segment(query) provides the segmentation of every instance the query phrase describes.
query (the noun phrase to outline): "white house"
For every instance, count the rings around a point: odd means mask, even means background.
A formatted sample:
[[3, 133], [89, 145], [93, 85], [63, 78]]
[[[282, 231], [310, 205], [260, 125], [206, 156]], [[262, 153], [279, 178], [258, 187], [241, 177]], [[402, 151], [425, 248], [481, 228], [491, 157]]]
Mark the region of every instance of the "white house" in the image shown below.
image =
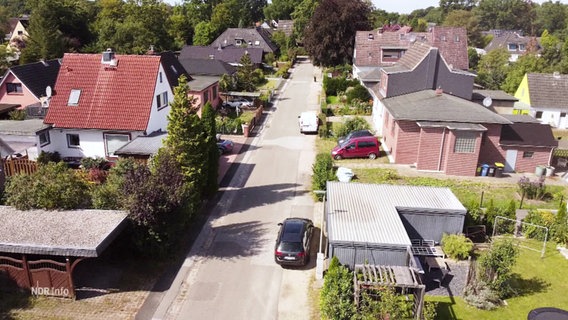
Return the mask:
[[114, 151], [136, 137], [158, 131], [166, 131], [167, 117], [170, 110], [169, 102], [173, 100], [173, 88], [178, 85], [178, 78], [183, 74], [190, 79], [184, 68], [179, 63], [171, 51], [157, 55], [119, 55], [109, 50], [100, 54], [83, 54], [69, 53], [64, 55], [45, 121], [51, 128], [47, 139], [50, 143], [42, 144], [41, 151], [58, 152], [64, 158], [102, 157], [111, 160], [115, 159]]

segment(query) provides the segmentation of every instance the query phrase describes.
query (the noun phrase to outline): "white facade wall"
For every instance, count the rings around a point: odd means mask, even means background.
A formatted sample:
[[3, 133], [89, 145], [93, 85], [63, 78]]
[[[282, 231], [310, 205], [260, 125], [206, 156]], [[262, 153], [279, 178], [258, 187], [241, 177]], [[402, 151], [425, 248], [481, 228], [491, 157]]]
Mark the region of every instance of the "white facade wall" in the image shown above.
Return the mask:
[[371, 92], [371, 93], [373, 97], [373, 103], [372, 116], [373, 122], [376, 132], [377, 135], [383, 136], [383, 124], [384, 112], [385, 108], [381, 101]]
[[[149, 134], [158, 130], [166, 131], [167, 127], [167, 117], [171, 108], [169, 105], [173, 100], [174, 97], [172, 89], [168, 81], [162, 65], [160, 63], [159, 72], [156, 78], [156, 83], [153, 98], [151, 111], [149, 121], [147, 128], [146, 133]], [[164, 92], [167, 92], [168, 100], [168, 106], [158, 110], [158, 108], [156, 96]]]
[[[104, 137], [103, 133], [123, 133], [131, 135], [131, 140], [143, 133], [141, 132], [129, 132], [107, 131], [91, 129], [64, 129], [54, 128], [49, 131], [50, 139], [50, 144], [41, 147], [41, 151], [52, 152], [59, 152], [61, 157], [106, 157]], [[79, 134], [80, 146], [78, 147], [69, 147], [67, 143], [67, 134]]]
[[[532, 117], [536, 118], [537, 112], [542, 112], [542, 116], [538, 120], [543, 124], [548, 124], [555, 128], [562, 129], [568, 129], [568, 119], [567, 121], [568, 110], [562, 109], [539, 109], [531, 108], [530, 113]], [[560, 116], [563, 115], [563, 117]]]

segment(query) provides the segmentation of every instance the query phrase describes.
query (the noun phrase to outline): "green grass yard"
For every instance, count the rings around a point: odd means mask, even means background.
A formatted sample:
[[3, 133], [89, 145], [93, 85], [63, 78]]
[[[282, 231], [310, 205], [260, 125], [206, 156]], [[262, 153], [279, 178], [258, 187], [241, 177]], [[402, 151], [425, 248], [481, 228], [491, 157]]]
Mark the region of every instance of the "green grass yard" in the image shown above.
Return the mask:
[[540, 253], [526, 249], [521, 249], [514, 269], [515, 275], [514, 287], [517, 292], [516, 296], [506, 300], [507, 305], [491, 311], [480, 310], [469, 306], [459, 297], [435, 297], [427, 296], [427, 301], [435, 301], [439, 302], [437, 319], [467, 320], [472, 319], [496, 320], [509, 319], [526, 319], [528, 312], [534, 308], [543, 307], [555, 307], [568, 310], [568, 299], [566, 295], [568, 291], [568, 281], [566, 281], [565, 273], [568, 268], [568, 262], [555, 248], [555, 244], [549, 242], [544, 258], [540, 259]]

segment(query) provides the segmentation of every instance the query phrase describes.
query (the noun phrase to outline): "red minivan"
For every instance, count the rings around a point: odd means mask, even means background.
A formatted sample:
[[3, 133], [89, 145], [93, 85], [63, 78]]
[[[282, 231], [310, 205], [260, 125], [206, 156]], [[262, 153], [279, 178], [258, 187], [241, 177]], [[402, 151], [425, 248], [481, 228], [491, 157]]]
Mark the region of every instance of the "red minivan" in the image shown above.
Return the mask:
[[376, 159], [379, 155], [379, 151], [380, 143], [376, 136], [367, 136], [363, 137], [359, 137], [353, 138], [341, 144], [336, 146], [331, 152], [332, 157], [336, 160], [339, 160], [345, 158], [358, 158], [367, 157], [370, 159]]

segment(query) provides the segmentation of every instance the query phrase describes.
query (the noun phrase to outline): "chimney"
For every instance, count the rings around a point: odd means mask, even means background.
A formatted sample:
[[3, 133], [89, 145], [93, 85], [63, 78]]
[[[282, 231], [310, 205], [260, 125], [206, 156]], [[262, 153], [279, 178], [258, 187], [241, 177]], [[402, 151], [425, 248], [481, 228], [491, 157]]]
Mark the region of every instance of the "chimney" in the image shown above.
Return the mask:
[[147, 52], [145, 53], [148, 55], [155, 55], [156, 51], [155, 53], [154, 45], [150, 45], [150, 46]]
[[111, 48], [107, 48], [102, 54], [102, 63], [104, 63], [109, 64], [112, 59], [113, 61], [115, 54]]
[[443, 93], [444, 92], [441, 86], [439, 86], [435, 91], [436, 96], [441, 96]]

